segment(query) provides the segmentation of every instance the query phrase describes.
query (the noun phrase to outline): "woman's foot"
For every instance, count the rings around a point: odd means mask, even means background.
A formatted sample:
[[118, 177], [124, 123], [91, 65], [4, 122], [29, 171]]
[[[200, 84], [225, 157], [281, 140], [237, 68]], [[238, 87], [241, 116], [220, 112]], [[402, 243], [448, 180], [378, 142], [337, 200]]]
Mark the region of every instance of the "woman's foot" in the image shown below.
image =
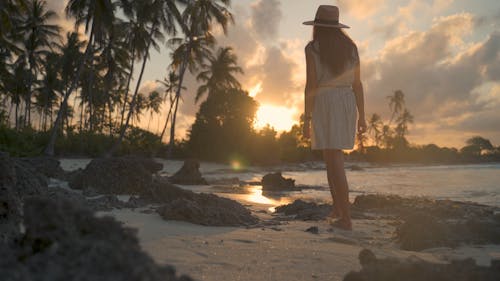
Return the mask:
[[338, 211], [335, 207], [333, 207], [329, 215], [328, 214], [329, 219], [336, 219], [340, 218], [340, 215]]
[[332, 226], [341, 229], [351, 231], [352, 229], [352, 224], [350, 220], [343, 219], [339, 219], [331, 223]]

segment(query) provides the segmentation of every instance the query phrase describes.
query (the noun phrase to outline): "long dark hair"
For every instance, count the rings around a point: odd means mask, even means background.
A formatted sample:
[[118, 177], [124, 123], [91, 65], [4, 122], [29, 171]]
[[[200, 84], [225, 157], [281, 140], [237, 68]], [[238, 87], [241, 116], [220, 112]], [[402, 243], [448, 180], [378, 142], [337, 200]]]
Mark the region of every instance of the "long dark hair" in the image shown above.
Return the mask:
[[352, 39], [342, 30], [339, 28], [335, 28], [318, 26], [314, 26], [313, 33], [313, 41], [318, 42], [319, 46], [319, 52], [321, 61], [328, 66], [332, 74], [335, 76], [342, 74], [353, 62], [357, 63], [359, 60], [356, 46]]

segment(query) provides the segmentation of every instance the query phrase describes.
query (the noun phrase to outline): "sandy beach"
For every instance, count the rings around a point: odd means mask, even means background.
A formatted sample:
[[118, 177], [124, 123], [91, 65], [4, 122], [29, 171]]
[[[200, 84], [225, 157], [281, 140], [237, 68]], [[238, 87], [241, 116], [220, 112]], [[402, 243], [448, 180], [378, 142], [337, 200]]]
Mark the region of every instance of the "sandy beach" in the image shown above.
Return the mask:
[[[312, 222], [290, 221], [279, 225], [252, 228], [218, 227], [209, 227], [174, 221], [165, 222], [156, 214], [145, 214], [139, 210], [117, 210], [99, 214], [110, 215], [129, 226], [137, 229], [142, 248], [154, 258], [158, 263], [174, 265], [180, 274], [188, 274], [198, 280], [342, 280], [347, 273], [361, 268], [358, 258], [359, 252], [364, 248], [370, 249], [379, 257], [388, 257], [405, 258], [413, 256], [432, 262], [443, 263], [456, 259], [474, 258], [479, 265], [489, 266], [491, 259], [500, 259], [500, 245], [490, 245], [477, 247], [443, 248], [430, 249], [422, 252], [400, 251], [391, 238], [394, 230], [389, 221], [354, 220], [354, 231], [350, 232], [332, 228], [326, 221]], [[258, 206], [251, 209], [263, 219], [270, 219], [272, 215], [256, 212], [268, 206]], [[319, 234], [312, 234], [304, 230], [315, 226], [319, 228]]]
[[[445, 263], [459, 259], [472, 258], [480, 265], [488, 266], [492, 259], [500, 259], [500, 245], [463, 246], [454, 248], [443, 247], [429, 249], [417, 252], [401, 250], [394, 239], [395, 221], [382, 218], [354, 219], [353, 232], [340, 230], [331, 226], [328, 221], [304, 221], [288, 220], [273, 213], [276, 204], [283, 203], [264, 196], [257, 192], [239, 193], [219, 192], [221, 187], [206, 186], [183, 186], [184, 188], [201, 192], [212, 192], [239, 201], [261, 220], [261, 225], [254, 227], [211, 227], [176, 221], [165, 221], [148, 207], [135, 209], [118, 209], [108, 212], [99, 212], [100, 216], [110, 215], [130, 227], [137, 229], [141, 247], [159, 263], [174, 265], [180, 274], [187, 274], [198, 280], [341, 280], [348, 272], [362, 269], [357, 255], [364, 248], [372, 250], [378, 257], [403, 258], [413, 257], [435, 263]], [[221, 174], [214, 171], [226, 168], [222, 165], [202, 165], [201, 170], [207, 174]], [[170, 174], [181, 166], [180, 162], [164, 163], [163, 174]], [[305, 231], [312, 227], [317, 227], [318, 234]], [[81, 161], [72, 163], [73, 167], [77, 167]], [[62, 161], [63, 167], [71, 163]]]
[[[469, 202], [389, 195], [365, 194], [355, 195], [352, 204], [353, 232], [333, 227], [326, 217], [331, 208], [329, 200], [321, 201], [323, 188], [298, 184], [295, 188], [305, 188], [300, 191], [270, 193], [257, 179], [267, 171], [285, 170], [299, 172], [320, 171], [315, 165], [289, 167], [248, 167], [244, 170], [235, 170], [225, 165], [206, 163], [191, 162], [156, 160], [141, 158], [77, 159], [16, 159], [3, 156], [1, 163], [14, 168], [4, 171], [7, 186], [6, 203], [23, 200], [23, 215], [15, 203], [2, 227], [10, 232], [2, 236], [8, 259], [0, 261], [0, 271], [6, 272], [8, 280], [17, 280], [16, 265], [27, 276], [40, 274], [39, 269], [52, 266], [47, 276], [73, 276], [79, 271], [95, 276], [105, 275], [114, 280], [120, 275], [135, 274], [129, 280], [154, 276], [152, 280], [162, 280], [166, 269], [168, 280], [321, 280], [366, 280], [347, 277], [359, 272], [369, 277], [373, 269], [383, 274], [373, 281], [401, 267], [409, 276], [415, 270], [425, 277], [425, 269], [437, 280], [446, 280], [457, 268], [465, 270], [466, 275], [480, 273], [495, 281], [496, 265], [500, 259], [500, 244], [498, 240], [498, 207]], [[205, 184], [187, 185], [170, 183], [189, 163], [194, 164], [194, 174]], [[31, 254], [26, 261], [19, 261], [18, 256], [27, 252]], [[367, 268], [366, 248], [373, 257]], [[371, 167], [357, 172], [369, 176]], [[16, 222], [21, 222], [26, 229], [17, 229]], [[66, 266], [68, 252], [74, 256]], [[72, 265], [74, 270], [61, 269]], [[104, 265], [96, 270], [96, 263]]]

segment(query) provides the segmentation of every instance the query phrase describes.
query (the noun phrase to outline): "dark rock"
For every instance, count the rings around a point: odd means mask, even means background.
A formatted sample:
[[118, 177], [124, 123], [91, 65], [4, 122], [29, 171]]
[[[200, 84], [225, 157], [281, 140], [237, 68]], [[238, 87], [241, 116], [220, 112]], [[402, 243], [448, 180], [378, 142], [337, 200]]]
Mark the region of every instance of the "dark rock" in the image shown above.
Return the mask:
[[191, 191], [180, 188], [172, 184], [163, 178], [157, 177], [154, 180], [152, 185], [141, 195], [140, 200], [156, 204], [160, 204], [163, 206], [158, 209], [158, 213], [166, 220], [180, 220], [202, 225], [221, 226], [247, 226], [256, 224], [259, 220], [252, 216], [250, 211], [236, 201], [220, 197], [213, 194], [195, 193]]
[[89, 187], [87, 188], [82, 191], [82, 195], [86, 197], [95, 197], [101, 195], [101, 193], [95, 189], [91, 187]]
[[202, 194], [195, 194], [190, 198], [179, 198], [174, 200], [158, 209], [158, 213], [166, 220], [177, 220], [190, 222], [195, 224], [215, 226], [247, 226], [256, 224], [259, 220], [252, 216], [250, 211], [236, 201], [220, 197], [213, 194]]
[[281, 173], [282, 172], [277, 172], [275, 173], [270, 173], [265, 175], [262, 179], [262, 188], [263, 190], [272, 191], [283, 191], [298, 190], [295, 186], [295, 180], [287, 178], [284, 178]]
[[295, 216], [295, 219], [308, 221], [309, 220], [322, 220], [326, 218], [329, 214], [332, 208], [332, 206], [328, 204], [318, 204], [311, 202], [306, 202], [302, 200], [298, 199], [293, 202], [293, 203], [286, 205], [276, 207], [276, 213], [281, 213], [287, 216], [291, 216], [291, 215]]
[[397, 228], [396, 234], [403, 250], [412, 250], [416, 251], [439, 246], [447, 246], [451, 247], [457, 245], [454, 233], [451, 232], [451, 228], [446, 226], [433, 217], [423, 213], [417, 213], [407, 217], [404, 223]]
[[146, 201], [151, 203], [155, 203], [160, 204], [169, 203], [176, 199], [191, 199], [195, 197], [195, 193], [181, 188], [170, 183], [167, 179], [160, 177], [155, 177], [153, 181], [150, 186], [141, 192], [140, 196], [141, 200]]
[[142, 198], [141, 197], [131, 196], [127, 202], [125, 206], [125, 207], [134, 209], [144, 207], [150, 204], [150, 201]]
[[163, 168], [163, 164], [156, 162], [154, 159], [146, 157], [132, 156], [125, 156], [124, 159], [131, 161], [133, 161], [140, 164], [141, 166], [152, 174], [154, 174], [162, 170]]
[[48, 178], [42, 174], [38, 172], [36, 168], [28, 161], [17, 158], [12, 158], [6, 153], [0, 152], [0, 241], [6, 241], [13, 237], [19, 233], [19, 225], [21, 221], [21, 206], [24, 198], [36, 195], [47, 195], [48, 189]]
[[395, 195], [390, 195], [370, 194], [357, 196], [353, 204], [353, 208], [362, 211], [373, 211], [403, 217], [417, 212], [429, 214], [438, 218], [449, 219], [463, 219], [479, 217], [491, 217], [500, 208], [469, 202], [461, 202], [449, 200], [435, 200], [423, 197], [403, 197]]
[[13, 160], [5, 153], [0, 152], [0, 244], [11, 239], [20, 233], [19, 225], [21, 222], [21, 199], [19, 195], [16, 191], [16, 183], [17, 179], [16, 174], [16, 169]]
[[68, 181], [66, 182], [70, 183], [74, 181], [83, 173], [84, 169], [80, 168], [78, 168], [78, 169], [70, 171], [65, 171], [64, 175], [62, 176], [61, 180]]
[[312, 226], [305, 230], [307, 232], [309, 232], [313, 234], [319, 234], [319, 230], [317, 226]]
[[31, 198], [25, 201], [24, 210], [24, 223], [26, 230], [22, 238], [10, 247], [2, 245], [2, 259], [0, 259], [0, 275], [3, 280], [133, 280], [192, 280], [187, 277], [177, 278], [174, 269], [169, 266], [159, 266], [146, 254], [142, 252], [135, 234], [134, 230], [122, 227], [120, 223], [110, 217], [96, 218], [89, 210], [77, 205], [72, 201], [62, 200], [56, 201], [40, 198]]
[[13, 159], [15, 169], [16, 181], [16, 191], [21, 199], [27, 196], [43, 195], [47, 193], [48, 189], [48, 178], [44, 175], [40, 173], [32, 166], [29, 163], [15, 159]]
[[360, 167], [362, 166], [354, 165], [349, 166], [351, 167], [347, 167], [352, 171], [364, 171], [364, 168]]
[[65, 173], [60, 164], [59, 160], [53, 157], [39, 156], [41, 157], [36, 157], [18, 158], [19, 161], [26, 163], [34, 168], [37, 172], [42, 174], [47, 177], [60, 179], [64, 177]]
[[174, 174], [174, 175], [170, 177], [170, 181], [175, 184], [192, 185], [207, 185], [207, 181], [203, 178], [199, 170], [200, 166], [199, 162], [195, 160], [185, 160], [181, 169]]
[[393, 258], [377, 259], [373, 253], [369, 250], [363, 249], [359, 256], [362, 269], [357, 272], [351, 271], [344, 277], [344, 281], [397, 281], [401, 280], [424, 281], [468, 281], [473, 280], [492, 281], [497, 280], [500, 275], [500, 268], [494, 266], [494, 261], [489, 267], [477, 266], [473, 259], [468, 259], [457, 261], [453, 261], [448, 264], [438, 264], [429, 262], [412, 257], [403, 260]]
[[362, 266], [367, 266], [367, 265], [375, 263], [377, 260], [375, 254], [371, 251], [367, 249], [363, 249], [362, 252], [361, 250], [358, 257]]
[[78, 189], [86, 189], [91, 188], [103, 194], [140, 194], [150, 186], [152, 182], [152, 174], [158, 170], [160, 164], [155, 164], [153, 160], [143, 158], [125, 157], [115, 158], [103, 158], [93, 159], [84, 170], [74, 176], [69, 183], [71, 188]]
[[356, 197], [353, 207], [353, 211], [369, 211], [388, 215], [403, 221], [397, 226], [396, 237], [400, 243], [402, 249], [419, 251], [424, 249], [438, 247], [453, 247], [463, 243], [470, 244], [500, 244], [500, 224], [495, 215], [499, 208], [467, 202], [460, 202], [448, 200], [435, 200], [420, 197], [408, 198], [392, 195], [362, 195]]
[[50, 187], [48, 197], [54, 200], [67, 200], [71, 201], [80, 206], [84, 206], [93, 211], [110, 211], [114, 209], [129, 208], [128, 204], [119, 200], [115, 195], [101, 195], [90, 198], [71, 190], [66, 189], [57, 187]]
[[411, 199], [402, 197], [395, 195], [389, 195], [369, 194], [366, 195], [362, 195], [356, 196], [355, 201], [354, 199], [353, 207], [365, 210], [380, 209], [386, 209], [398, 207], [402, 207], [406, 205], [411, 205]]

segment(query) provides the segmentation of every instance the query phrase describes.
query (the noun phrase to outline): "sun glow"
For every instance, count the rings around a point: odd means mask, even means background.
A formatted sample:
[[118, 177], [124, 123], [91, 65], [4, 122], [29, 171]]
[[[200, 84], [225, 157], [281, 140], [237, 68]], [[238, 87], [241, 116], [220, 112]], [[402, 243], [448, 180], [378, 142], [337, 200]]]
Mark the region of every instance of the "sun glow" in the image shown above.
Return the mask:
[[269, 125], [278, 131], [285, 131], [290, 129], [296, 121], [293, 118], [296, 112], [296, 109], [282, 106], [261, 105], [256, 113], [255, 128], [259, 129]]
[[249, 90], [249, 96], [254, 97], [259, 93], [262, 91], [262, 83], [259, 83], [257, 84]]

